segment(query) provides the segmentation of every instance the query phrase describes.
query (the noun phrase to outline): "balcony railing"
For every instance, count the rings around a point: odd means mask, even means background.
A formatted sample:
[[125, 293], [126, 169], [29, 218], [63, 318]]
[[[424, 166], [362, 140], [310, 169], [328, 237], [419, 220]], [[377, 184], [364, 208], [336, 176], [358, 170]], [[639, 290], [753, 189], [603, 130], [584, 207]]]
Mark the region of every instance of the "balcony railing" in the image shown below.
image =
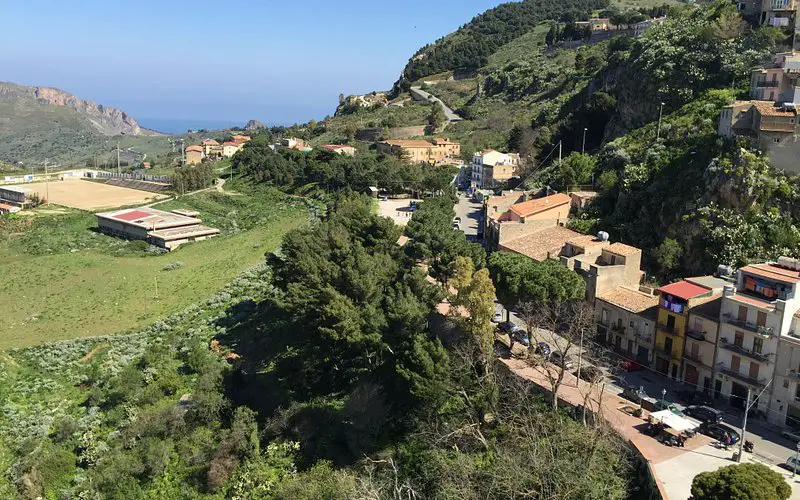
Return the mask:
[[756, 83], [756, 87], [759, 88], [775, 88], [779, 87], [780, 83], [778, 80], [758, 80]]
[[702, 354], [694, 355], [690, 353], [685, 353], [683, 356], [684, 359], [689, 361], [703, 366], [707, 368], [712, 369], [710, 364], [704, 362]]
[[687, 329], [686, 333], [686, 337], [687, 336], [693, 339], [701, 341], [705, 341], [706, 339], [706, 332], [703, 332], [697, 331], [693, 329]]
[[663, 324], [658, 324], [657, 327], [662, 332], [672, 336], [675, 336], [679, 335], [679, 331], [676, 327]]
[[774, 333], [774, 329], [770, 327], [761, 326], [754, 323], [741, 320], [732, 314], [726, 313], [722, 315], [724, 321], [729, 324], [736, 326], [738, 328], [752, 332], [764, 337], [772, 337]]
[[655, 346], [654, 351], [659, 354], [667, 356], [676, 361], [679, 361], [681, 357], [679, 353], [672, 352], [675, 346], [668, 350], [661, 346]]
[[738, 380], [748, 384], [754, 386], [762, 388], [766, 385], [768, 379], [762, 378], [753, 378], [747, 375], [741, 374], [740, 372], [732, 370], [730, 367], [726, 367], [724, 363], [718, 363], [718, 370], [719, 372], [737, 379]]
[[800, 381], [800, 373], [796, 370], [790, 370], [788, 374], [786, 375], [787, 377], [796, 381]]
[[641, 344], [647, 344], [652, 343], [653, 339], [651, 335], [647, 335], [635, 334], [634, 336], [637, 341]]
[[751, 350], [746, 349], [743, 347], [735, 344], [729, 343], [727, 339], [723, 337], [720, 340], [720, 346], [725, 349], [738, 354], [760, 362], [769, 362], [769, 357], [772, 356], [772, 353], [757, 353]]
[[625, 333], [626, 327], [615, 324], [611, 324], [611, 330], [616, 333], [618, 333], [624, 335]]

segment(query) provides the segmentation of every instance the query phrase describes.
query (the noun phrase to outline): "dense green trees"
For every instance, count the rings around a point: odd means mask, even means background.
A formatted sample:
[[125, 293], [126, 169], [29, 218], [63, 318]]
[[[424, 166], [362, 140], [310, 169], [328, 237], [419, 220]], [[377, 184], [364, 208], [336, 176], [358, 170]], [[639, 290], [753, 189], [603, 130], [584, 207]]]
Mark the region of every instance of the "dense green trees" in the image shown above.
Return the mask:
[[484, 65], [488, 57], [501, 46], [533, 29], [539, 21], [550, 19], [560, 19], [566, 14], [573, 19], [586, 16], [589, 12], [608, 5], [608, 0], [526, 0], [522, 2], [511, 2], [500, 5], [481, 14], [461, 28], [452, 36], [440, 40], [419, 50], [406, 66], [399, 81], [395, 85], [396, 90], [422, 77], [460, 68], [477, 68]]
[[527, 257], [515, 253], [495, 252], [489, 257], [488, 268], [497, 289], [497, 296], [501, 302], [510, 306], [523, 302], [529, 302], [566, 301], [574, 299], [583, 299], [585, 295], [585, 283], [580, 276], [555, 261], [549, 260], [538, 262], [534, 261]]
[[204, 162], [198, 165], [177, 167], [171, 177], [171, 183], [176, 192], [181, 194], [211, 186], [217, 177], [210, 163]]
[[791, 495], [791, 488], [781, 475], [762, 464], [747, 463], [723, 467], [715, 471], [701, 473], [694, 478], [691, 489], [692, 498], [700, 500], [787, 500]]

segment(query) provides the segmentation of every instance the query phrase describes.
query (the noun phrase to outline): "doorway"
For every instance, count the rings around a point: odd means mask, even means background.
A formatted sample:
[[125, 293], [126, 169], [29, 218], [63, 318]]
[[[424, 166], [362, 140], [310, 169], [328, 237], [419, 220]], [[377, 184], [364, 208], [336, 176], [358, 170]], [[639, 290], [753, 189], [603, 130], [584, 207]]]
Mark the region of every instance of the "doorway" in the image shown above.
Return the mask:
[[744, 410], [745, 402], [747, 398], [747, 387], [743, 385], [733, 382], [732, 384], [730, 402], [731, 406]]

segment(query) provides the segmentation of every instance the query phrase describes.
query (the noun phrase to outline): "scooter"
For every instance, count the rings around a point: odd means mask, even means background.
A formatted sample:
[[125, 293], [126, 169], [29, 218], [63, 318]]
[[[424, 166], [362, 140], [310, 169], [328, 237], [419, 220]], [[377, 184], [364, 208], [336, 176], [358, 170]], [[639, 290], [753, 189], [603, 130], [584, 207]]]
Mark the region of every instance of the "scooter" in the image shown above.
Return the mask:
[[747, 453], [752, 453], [754, 448], [754, 443], [750, 441], [745, 441], [744, 445], [743, 446], [744, 451], [749, 452]]

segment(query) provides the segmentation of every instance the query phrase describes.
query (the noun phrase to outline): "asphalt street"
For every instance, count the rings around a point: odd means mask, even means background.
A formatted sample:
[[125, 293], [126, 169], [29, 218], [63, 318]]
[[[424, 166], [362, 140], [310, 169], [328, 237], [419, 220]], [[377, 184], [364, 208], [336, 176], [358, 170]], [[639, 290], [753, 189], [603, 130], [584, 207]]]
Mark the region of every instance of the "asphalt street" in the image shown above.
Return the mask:
[[461, 228], [470, 240], [477, 238], [478, 232], [478, 228], [482, 218], [482, 203], [474, 202], [463, 192], [458, 193], [459, 198], [458, 202], [454, 208], [457, 217], [461, 217]]

